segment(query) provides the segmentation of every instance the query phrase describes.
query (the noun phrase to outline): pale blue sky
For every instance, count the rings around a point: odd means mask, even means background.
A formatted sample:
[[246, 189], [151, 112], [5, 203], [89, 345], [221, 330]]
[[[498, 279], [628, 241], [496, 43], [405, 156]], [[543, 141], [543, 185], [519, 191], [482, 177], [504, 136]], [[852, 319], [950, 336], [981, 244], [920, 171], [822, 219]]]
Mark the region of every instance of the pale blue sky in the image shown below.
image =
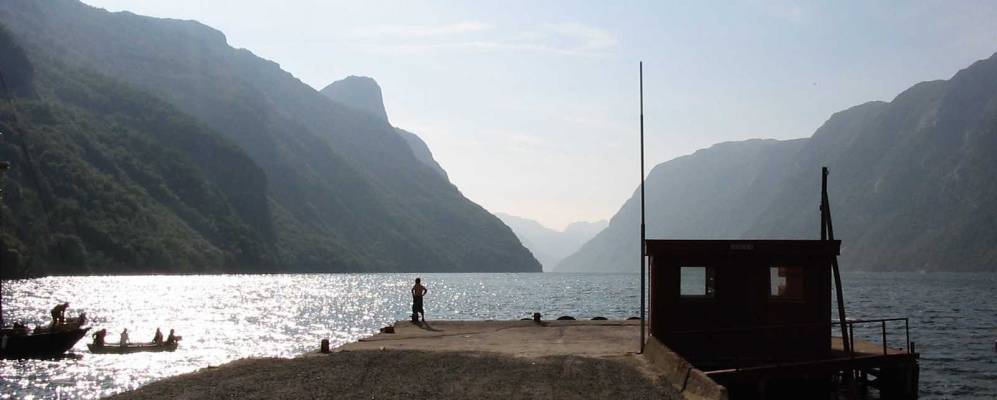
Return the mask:
[[488, 209], [531, 218], [558, 229], [573, 221], [610, 218], [639, 183], [637, 61], [645, 61], [645, 114], [648, 167], [717, 142], [762, 137], [783, 139], [810, 136], [832, 113], [871, 100], [888, 100], [918, 81], [947, 78], [968, 64], [997, 52], [997, 1], [888, 2], [884, 1], [562, 2], [557, 1], [441, 2], [315, 1], [83, 0], [95, 6], [153, 16], [197, 20], [225, 32], [230, 44], [271, 60], [316, 89], [348, 75], [372, 76], [381, 84], [391, 123], [421, 135], [462, 193]]

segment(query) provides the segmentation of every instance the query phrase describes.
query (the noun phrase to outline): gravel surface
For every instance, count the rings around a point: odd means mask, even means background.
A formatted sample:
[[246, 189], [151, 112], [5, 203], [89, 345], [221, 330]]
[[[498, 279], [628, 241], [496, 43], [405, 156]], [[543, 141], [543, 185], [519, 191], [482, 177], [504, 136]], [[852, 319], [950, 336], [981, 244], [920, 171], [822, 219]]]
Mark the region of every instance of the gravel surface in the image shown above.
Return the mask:
[[573, 356], [521, 357], [501, 353], [401, 350], [346, 351], [288, 359], [247, 359], [152, 383], [136, 390], [116, 395], [112, 399], [453, 399], [658, 399], [679, 398], [671, 387], [648, 375], [635, 355], [612, 358], [593, 358]]

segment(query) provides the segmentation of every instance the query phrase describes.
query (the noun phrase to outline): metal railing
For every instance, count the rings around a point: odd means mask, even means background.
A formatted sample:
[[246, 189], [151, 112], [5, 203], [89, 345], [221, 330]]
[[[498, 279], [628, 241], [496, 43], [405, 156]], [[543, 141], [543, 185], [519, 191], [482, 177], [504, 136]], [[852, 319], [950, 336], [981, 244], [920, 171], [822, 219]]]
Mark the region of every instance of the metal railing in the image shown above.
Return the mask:
[[[840, 321], [831, 321], [827, 323], [804, 323], [713, 329], [699, 329], [668, 332], [668, 335], [677, 339], [698, 336], [712, 342], [714, 347], [723, 343], [732, 336], [739, 336], [747, 334], [758, 336], [764, 341], [774, 343], [781, 338], [797, 336], [802, 333], [807, 334], [813, 334], [817, 330], [832, 328], [840, 325]], [[855, 325], [870, 325], [879, 324], [879, 334], [882, 345], [882, 355], [889, 355], [887, 324], [903, 321], [906, 350], [909, 354], [914, 354], [914, 343], [910, 341], [909, 318], [884, 318], [880, 319], [866, 319], [846, 320], [846, 330], [849, 336], [847, 342], [850, 346], [844, 347], [846, 341], [842, 339], [842, 348], [851, 359], [858, 355], [855, 351]], [[731, 359], [722, 360], [718, 359], [714, 361], [725, 361], [733, 365], [736, 370], [744, 361], [742, 351], [730, 351]], [[833, 329], [825, 331], [828, 336], [833, 337]]]
[[[887, 328], [887, 323], [903, 321], [904, 325], [906, 347], [904, 349], [907, 353], [914, 354], [913, 344], [910, 340], [909, 318], [885, 318], [881, 319], [863, 319], [853, 320], [849, 319], [845, 321], [846, 329], [849, 336], [848, 341], [849, 347], [844, 349], [853, 358], [855, 354], [855, 346], [854, 333], [855, 325], [862, 324], [879, 324], [880, 328], [882, 348], [883, 355], [888, 355]], [[840, 325], [841, 321], [832, 321], [832, 326]]]

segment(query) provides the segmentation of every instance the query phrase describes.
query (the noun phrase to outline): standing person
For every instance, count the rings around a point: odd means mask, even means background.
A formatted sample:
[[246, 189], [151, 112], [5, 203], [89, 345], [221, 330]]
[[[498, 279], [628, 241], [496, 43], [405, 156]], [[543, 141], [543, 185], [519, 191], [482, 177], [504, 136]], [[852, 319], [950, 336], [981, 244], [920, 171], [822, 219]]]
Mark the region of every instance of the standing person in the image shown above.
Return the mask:
[[122, 347], [126, 347], [129, 340], [129, 336], [127, 328], [126, 328], [121, 332], [120, 336], [120, 340], [119, 345]]
[[422, 322], [425, 322], [425, 317], [424, 313], [423, 300], [424, 295], [428, 292], [427, 288], [421, 284], [421, 278], [415, 278], [415, 284], [411, 290], [413, 298], [413, 304], [412, 308], [413, 316], [413, 320], [417, 320], [417, 316], [421, 316]]
[[59, 324], [65, 323], [65, 310], [69, 307], [69, 303], [67, 302], [62, 304], [56, 305], [51, 311], [51, 316], [53, 320], [52, 325], [54, 327]]

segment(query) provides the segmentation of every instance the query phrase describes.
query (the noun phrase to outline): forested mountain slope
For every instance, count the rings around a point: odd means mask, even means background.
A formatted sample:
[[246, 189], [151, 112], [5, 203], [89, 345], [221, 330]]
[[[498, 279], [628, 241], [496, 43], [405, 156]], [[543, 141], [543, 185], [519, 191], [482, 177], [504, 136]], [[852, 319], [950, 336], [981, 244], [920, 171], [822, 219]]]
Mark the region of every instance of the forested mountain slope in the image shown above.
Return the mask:
[[[268, 61], [245, 50], [229, 48], [222, 33], [195, 22], [142, 17], [125, 12], [111, 13], [71, 0], [45, 1], [9, 0], [0, 9], [0, 22], [6, 25], [35, 64], [62, 65], [131, 89], [186, 116], [188, 120], [223, 139], [254, 164], [250, 169], [227, 164], [212, 167], [236, 175], [225, 182], [252, 178], [255, 170], [262, 185], [241, 187], [256, 194], [253, 212], [244, 216], [252, 231], [260, 240], [258, 264], [267, 271], [539, 271], [539, 264], [499, 220], [469, 200], [431, 168], [416, 159], [408, 145], [387, 122], [333, 102]], [[215, 158], [212, 149], [197, 148], [205, 158]], [[163, 271], [183, 270], [184, 266], [156, 267]], [[148, 134], [146, 126], [135, 129], [136, 135]], [[19, 217], [14, 222], [21, 225], [29, 223]], [[81, 238], [85, 247], [92, 238]], [[101, 109], [98, 114], [117, 111]], [[92, 267], [96, 259], [84, 262]]]
[[182, 272], [226, 271], [238, 265], [246, 272], [274, 264], [273, 229], [265, 196], [267, 181], [262, 171], [238, 148], [164, 102], [113, 80], [55, 62], [33, 64], [5, 29], [0, 29], [0, 70], [9, 89], [0, 105], [0, 158], [13, 165], [4, 180], [3, 234], [5, 278], [27, 274]]

